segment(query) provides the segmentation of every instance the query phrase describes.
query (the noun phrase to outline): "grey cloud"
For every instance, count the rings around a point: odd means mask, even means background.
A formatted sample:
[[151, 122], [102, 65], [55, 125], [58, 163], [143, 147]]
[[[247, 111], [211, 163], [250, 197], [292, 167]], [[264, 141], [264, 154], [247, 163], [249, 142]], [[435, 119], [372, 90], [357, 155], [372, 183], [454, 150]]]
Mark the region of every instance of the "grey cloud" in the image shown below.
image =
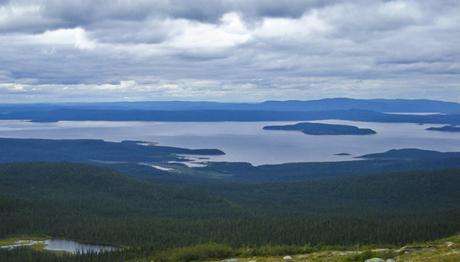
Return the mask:
[[151, 18], [168, 18], [194, 20], [202, 22], [217, 23], [223, 14], [230, 12], [240, 13], [243, 17], [249, 20], [259, 19], [265, 17], [298, 17], [308, 10], [329, 4], [336, 1], [302, 0], [263, 0], [257, 1], [235, 0], [217, 0], [213, 1], [205, 0], [135, 0], [131, 1], [93, 0], [64, 1], [59, 0], [15, 0], [0, 2], [0, 6], [6, 11], [11, 11], [35, 7], [37, 10], [25, 10], [21, 13], [16, 12], [17, 17], [11, 18], [10, 22], [4, 25], [0, 29], [5, 32], [12, 32], [16, 31], [37, 33], [61, 27], [69, 28], [74, 27], [85, 27], [91, 30], [94, 25], [108, 21], [141, 21]]
[[90, 36], [100, 42], [107, 43], [150, 43], [148, 44], [161, 43], [175, 33], [171, 32], [171, 28], [166, 28], [158, 21], [153, 21], [148, 23], [137, 21], [105, 21], [100, 23], [90, 32]]
[[[413, 96], [460, 101], [460, 36], [460, 3], [456, 1], [357, 1], [241, 1], [180, 1], [176, 0], [140, 1], [2, 1], [0, 11], [7, 15], [0, 22], [0, 102], [23, 98], [32, 101], [56, 99], [71, 100], [174, 99], [252, 100], [271, 99], [304, 99], [328, 96], [377, 97], [408, 97]], [[224, 16], [235, 11], [234, 16]]]

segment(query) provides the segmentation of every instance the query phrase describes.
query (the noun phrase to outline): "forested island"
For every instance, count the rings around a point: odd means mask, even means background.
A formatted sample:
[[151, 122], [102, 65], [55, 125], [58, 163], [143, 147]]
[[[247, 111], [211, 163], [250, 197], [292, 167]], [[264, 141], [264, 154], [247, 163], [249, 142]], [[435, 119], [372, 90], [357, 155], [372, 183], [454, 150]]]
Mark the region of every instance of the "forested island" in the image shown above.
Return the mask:
[[340, 156], [348, 156], [352, 155], [349, 153], [342, 152], [344, 153], [337, 153], [333, 155]]
[[266, 126], [262, 128], [265, 130], [272, 130], [295, 131], [299, 131], [305, 134], [312, 135], [369, 135], [376, 134], [375, 130], [364, 128], [359, 128], [355, 126], [345, 125], [329, 124], [319, 123], [301, 122], [303, 123], [299, 123], [291, 125], [278, 125]]
[[437, 127], [431, 127], [426, 129], [426, 130], [433, 131], [450, 132], [460, 132], [460, 126], [446, 125], [447, 126]]

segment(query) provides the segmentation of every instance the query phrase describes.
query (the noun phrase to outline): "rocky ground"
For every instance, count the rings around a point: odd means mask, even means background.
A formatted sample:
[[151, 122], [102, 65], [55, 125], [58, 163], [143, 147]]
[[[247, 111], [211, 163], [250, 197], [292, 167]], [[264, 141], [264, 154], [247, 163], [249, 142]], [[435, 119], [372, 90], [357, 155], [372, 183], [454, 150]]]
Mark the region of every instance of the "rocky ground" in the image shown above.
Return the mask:
[[354, 261], [367, 262], [381, 262], [410, 261], [437, 262], [441, 261], [448, 262], [456, 262], [460, 261], [460, 234], [456, 236], [432, 242], [407, 245], [402, 247], [386, 248], [361, 248], [358, 250], [331, 250], [315, 252], [307, 254], [291, 255], [287, 255], [275, 257], [230, 258], [222, 261], [224, 262], [254, 262], [289, 261], [309, 261], [313, 262], [317, 261], [340, 262]]

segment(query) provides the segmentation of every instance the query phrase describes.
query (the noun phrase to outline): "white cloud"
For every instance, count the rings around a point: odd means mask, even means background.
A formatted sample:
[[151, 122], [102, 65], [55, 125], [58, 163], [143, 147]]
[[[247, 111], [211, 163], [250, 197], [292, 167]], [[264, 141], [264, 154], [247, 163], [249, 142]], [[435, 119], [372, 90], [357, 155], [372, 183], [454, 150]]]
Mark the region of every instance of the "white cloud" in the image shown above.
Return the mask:
[[23, 85], [15, 83], [2, 83], [4, 84], [0, 84], [0, 89], [5, 91], [10, 92], [16, 93], [25, 92], [26, 90]]
[[194, 49], [192, 48], [207, 49], [226, 48], [245, 43], [250, 39], [250, 34], [246, 27], [243, 23], [239, 15], [235, 13], [227, 13], [222, 16], [219, 24], [213, 24], [182, 20], [178, 20], [171, 22], [172, 27], [179, 31], [174, 37], [166, 41], [166, 45], [174, 48], [183, 49]]
[[266, 18], [262, 21], [260, 26], [256, 28], [254, 34], [260, 38], [271, 38], [284, 40], [307, 39], [318, 37], [331, 30], [331, 26], [319, 16], [317, 12], [313, 12], [311, 13], [305, 14], [301, 17], [296, 19], [290, 18]]
[[379, 5], [377, 9], [377, 14], [381, 17], [385, 17], [388, 19], [410, 22], [414, 22], [415, 23], [423, 21], [424, 17], [423, 11], [417, 2], [413, 1], [388, 1], [390, 2], [385, 2]]
[[124, 99], [196, 99], [243, 100], [307, 98], [326, 96], [384, 97], [404, 97], [417, 96], [460, 101], [460, 14], [460, 3], [456, 1], [419, 1], [415, 0], [375, 1], [358, 0], [344, 1], [262, 0], [258, 1], [228, 0], [207, 1], [203, 0], [189, 1], [174, 0], [162, 1], [117, 1], [109, 6], [105, 0], [62, 1], [19, 0], [4, 2], [0, 9], [0, 101], [22, 97], [32, 100], [61, 99], [79, 100]]
[[49, 31], [45, 31], [44, 33], [31, 36], [32, 40], [38, 43], [48, 45], [65, 45], [72, 46], [75, 48], [84, 50], [89, 49], [94, 49], [96, 46], [96, 42], [89, 39], [85, 30], [81, 28], [75, 28], [71, 29], [60, 29]]

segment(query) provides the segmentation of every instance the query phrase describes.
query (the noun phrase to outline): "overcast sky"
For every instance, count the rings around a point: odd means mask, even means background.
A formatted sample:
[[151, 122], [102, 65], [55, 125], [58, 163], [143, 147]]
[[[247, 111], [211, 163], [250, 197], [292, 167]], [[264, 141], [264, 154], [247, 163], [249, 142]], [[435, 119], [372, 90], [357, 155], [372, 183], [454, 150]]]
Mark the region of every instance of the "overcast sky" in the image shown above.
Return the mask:
[[385, 98], [428, 98], [460, 102], [460, 0], [393, 1], [237, 0], [141, 0], [137, 1], [97, 0], [30, 0], [0, 1], [0, 102], [152, 100], [192, 100], [247, 101], [298, 99], [315, 99], [325, 97]]

